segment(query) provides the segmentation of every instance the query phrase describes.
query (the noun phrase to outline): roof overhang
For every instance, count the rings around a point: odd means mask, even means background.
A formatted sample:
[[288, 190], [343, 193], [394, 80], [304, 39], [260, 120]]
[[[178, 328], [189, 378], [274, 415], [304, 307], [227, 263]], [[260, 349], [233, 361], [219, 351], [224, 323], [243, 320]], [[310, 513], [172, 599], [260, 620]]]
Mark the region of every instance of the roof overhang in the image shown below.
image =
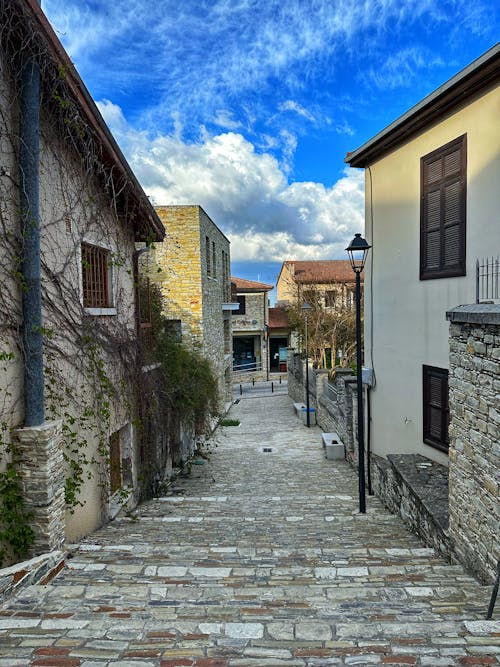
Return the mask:
[[44, 41], [48, 54], [60, 73], [63, 73], [66, 84], [80, 111], [85, 118], [101, 148], [100, 158], [109, 170], [112, 178], [120, 179], [123, 195], [122, 200], [127, 202], [127, 213], [134, 227], [136, 241], [162, 241], [165, 235], [165, 230], [162, 223], [111, 133], [93, 99], [41, 8], [37, 0], [15, 0], [11, 7], [17, 6], [17, 12], [26, 17], [27, 10], [33, 22], [33, 27]]
[[366, 167], [414, 137], [431, 125], [449, 114], [483, 92], [495, 86], [500, 81], [500, 43], [497, 44], [457, 74], [356, 150], [347, 154], [344, 161], [352, 167]]

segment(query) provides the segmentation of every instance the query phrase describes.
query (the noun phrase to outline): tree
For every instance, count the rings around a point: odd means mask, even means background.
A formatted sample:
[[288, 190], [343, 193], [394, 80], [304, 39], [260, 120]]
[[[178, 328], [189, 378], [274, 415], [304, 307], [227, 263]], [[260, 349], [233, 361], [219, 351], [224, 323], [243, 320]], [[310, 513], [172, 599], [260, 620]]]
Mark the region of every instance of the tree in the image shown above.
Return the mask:
[[305, 301], [313, 307], [308, 312], [308, 348], [309, 356], [317, 367], [325, 368], [336, 365], [346, 367], [350, 365], [355, 357], [356, 345], [356, 325], [355, 310], [345, 303], [343, 299], [338, 299], [339, 303], [332, 307], [325, 306], [325, 292], [314, 289], [303, 290], [297, 302], [287, 306], [288, 317], [291, 329], [296, 331], [302, 342], [304, 348], [305, 334], [305, 316], [301, 306]]

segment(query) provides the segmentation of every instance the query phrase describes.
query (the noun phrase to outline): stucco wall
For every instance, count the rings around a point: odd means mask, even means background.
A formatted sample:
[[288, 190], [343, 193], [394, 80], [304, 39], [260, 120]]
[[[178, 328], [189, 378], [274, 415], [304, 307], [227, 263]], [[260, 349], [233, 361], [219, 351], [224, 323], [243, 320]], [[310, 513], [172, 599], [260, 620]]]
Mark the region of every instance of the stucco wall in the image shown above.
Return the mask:
[[[491, 255], [500, 245], [500, 227], [497, 220], [500, 207], [500, 189], [497, 182], [500, 169], [500, 92], [498, 88], [484, 95], [377, 162], [366, 170], [366, 238], [372, 246], [365, 272], [365, 364], [375, 368], [376, 385], [372, 392], [372, 450], [381, 456], [390, 453], [419, 453], [441, 463], [447, 463], [446, 455], [422, 442], [422, 364], [448, 368], [448, 327], [444, 312], [458, 304], [473, 302], [475, 297], [475, 258]], [[419, 281], [420, 212], [420, 158], [465, 133], [467, 134], [467, 200], [466, 277]]]

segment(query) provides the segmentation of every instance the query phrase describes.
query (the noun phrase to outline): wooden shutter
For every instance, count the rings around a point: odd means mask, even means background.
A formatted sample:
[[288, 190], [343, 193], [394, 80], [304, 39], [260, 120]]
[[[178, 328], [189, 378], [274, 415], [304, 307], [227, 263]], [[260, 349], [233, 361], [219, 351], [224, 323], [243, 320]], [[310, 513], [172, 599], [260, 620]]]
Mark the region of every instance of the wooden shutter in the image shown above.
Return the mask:
[[449, 424], [448, 379], [448, 370], [431, 366], [423, 365], [423, 438], [424, 442], [444, 451], [447, 451], [449, 444], [448, 430]]
[[466, 134], [422, 158], [421, 163], [421, 233], [420, 256], [420, 279], [449, 277], [465, 275], [466, 243]]

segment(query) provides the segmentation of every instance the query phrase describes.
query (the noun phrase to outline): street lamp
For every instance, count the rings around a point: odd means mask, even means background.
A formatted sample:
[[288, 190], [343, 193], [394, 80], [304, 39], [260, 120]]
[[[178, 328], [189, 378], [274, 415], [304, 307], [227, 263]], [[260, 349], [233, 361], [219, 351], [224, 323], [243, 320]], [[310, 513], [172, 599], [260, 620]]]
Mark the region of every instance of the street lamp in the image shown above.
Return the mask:
[[371, 247], [364, 238], [362, 238], [360, 233], [356, 233], [354, 238], [346, 249], [353, 270], [356, 276], [356, 341], [357, 353], [356, 357], [357, 371], [357, 402], [358, 424], [358, 469], [359, 491], [359, 509], [360, 513], [366, 513], [365, 484], [364, 445], [364, 427], [362, 383], [361, 327], [361, 292], [360, 275], [364, 268], [368, 252]]
[[312, 310], [312, 306], [308, 302], [304, 302], [301, 307], [302, 312], [304, 313], [305, 319], [305, 343], [306, 365], [306, 425], [309, 429], [310, 425], [310, 406], [309, 383], [309, 374], [308, 351], [308, 313]]

